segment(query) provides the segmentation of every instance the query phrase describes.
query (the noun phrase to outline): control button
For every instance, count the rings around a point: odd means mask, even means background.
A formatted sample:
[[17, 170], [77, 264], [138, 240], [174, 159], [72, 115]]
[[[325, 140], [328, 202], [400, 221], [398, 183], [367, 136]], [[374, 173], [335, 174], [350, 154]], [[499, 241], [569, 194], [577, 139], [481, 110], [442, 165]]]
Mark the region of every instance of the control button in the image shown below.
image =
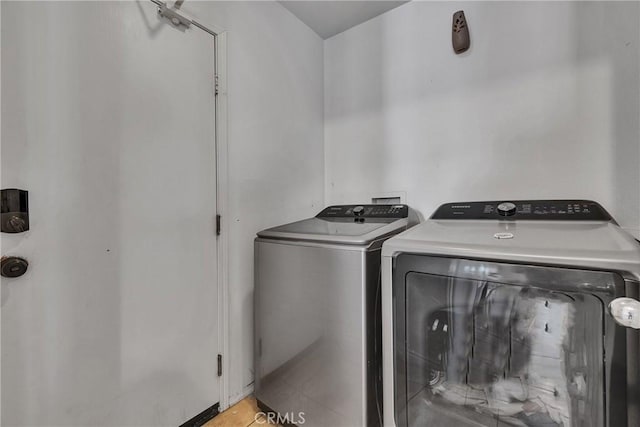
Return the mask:
[[500, 204], [499, 204], [497, 208], [498, 213], [503, 216], [511, 216], [515, 214], [516, 212], [516, 205], [510, 202], [504, 202]]
[[353, 208], [353, 214], [356, 216], [361, 216], [364, 212], [364, 207], [362, 206], [357, 206]]

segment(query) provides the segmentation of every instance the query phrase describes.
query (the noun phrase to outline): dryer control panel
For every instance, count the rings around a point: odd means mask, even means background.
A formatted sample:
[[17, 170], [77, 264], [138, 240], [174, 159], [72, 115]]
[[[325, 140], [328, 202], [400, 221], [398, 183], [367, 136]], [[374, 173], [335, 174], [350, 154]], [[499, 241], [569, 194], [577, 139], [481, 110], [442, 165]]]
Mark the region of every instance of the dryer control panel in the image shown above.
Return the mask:
[[495, 201], [448, 203], [440, 206], [430, 219], [449, 219], [472, 220], [497, 219], [520, 220], [549, 220], [586, 221], [614, 221], [608, 212], [599, 204], [593, 201], [585, 200], [522, 200], [518, 201]]
[[408, 218], [408, 206], [403, 204], [388, 205], [376, 204], [368, 204], [366, 205], [342, 205], [330, 206], [326, 208], [315, 217], [325, 219], [330, 218]]

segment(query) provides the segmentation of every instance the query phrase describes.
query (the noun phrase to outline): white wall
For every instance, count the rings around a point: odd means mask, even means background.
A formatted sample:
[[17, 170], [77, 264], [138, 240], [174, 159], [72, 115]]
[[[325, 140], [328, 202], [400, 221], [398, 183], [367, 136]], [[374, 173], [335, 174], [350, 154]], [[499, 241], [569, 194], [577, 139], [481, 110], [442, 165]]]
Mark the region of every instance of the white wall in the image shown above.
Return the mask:
[[229, 226], [230, 349], [226, 356], [230, 364], [229, 377], [232, 401], [248, 390], [253, 381], [253, 239], [257, 230], [314, 215], [322, 208], [324, 195], [323, 107], [323, 42], [314, 32], [276, 2], [217, 2], [185, 2], [182, 9], [205, 25], [214, 24], [228, 30], [228, 79], [229, 215], [223, 219]]
[[[333, 203], [367, 200], [373, 193], [406, 192], [408, 202], [428, 217], [440, 203], [466, 200], [536, 198], [586, 198], [600, 201], [630, 232], [640, 236], [640, 132], [639, 81], [640, 17], [638, 3], [544, 2], [418, 2], [414, 1], [325, 41], [325, 130], [326, 202]], [[472, 39], [470, 51], [455, 56], [451, 46], [451, 15], [460, 8], [465, 11]]]

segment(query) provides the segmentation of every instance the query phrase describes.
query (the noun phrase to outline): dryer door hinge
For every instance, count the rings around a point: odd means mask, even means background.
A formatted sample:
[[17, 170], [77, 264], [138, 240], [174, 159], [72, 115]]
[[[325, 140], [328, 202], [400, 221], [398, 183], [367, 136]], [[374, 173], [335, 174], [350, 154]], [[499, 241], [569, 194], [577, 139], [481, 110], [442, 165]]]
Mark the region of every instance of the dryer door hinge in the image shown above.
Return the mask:
[[218, 354], [217, 359], [217, 376], [220, 377], [222, 376], [222, 355], [220, 354]]
[[216, 235], [218, 235], [218, 237], [221, 233], [221, 215], [217, 214], [219, 215], [216, 215]]

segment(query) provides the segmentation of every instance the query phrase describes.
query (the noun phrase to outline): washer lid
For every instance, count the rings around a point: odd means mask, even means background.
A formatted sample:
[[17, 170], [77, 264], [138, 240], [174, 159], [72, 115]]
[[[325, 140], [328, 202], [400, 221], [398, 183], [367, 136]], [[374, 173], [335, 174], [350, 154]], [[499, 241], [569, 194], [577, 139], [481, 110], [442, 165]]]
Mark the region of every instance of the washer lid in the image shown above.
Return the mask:
[[501, 260], [531, 264], [557, 265], [614, 271], [628, 271], [640, 279], [640, 244], [630, 235], [611, 221], [541, 221], [457, 220], [438, 220], [432, 219], [385, 242], [383, 249], [383, 256], [393, 256], [401, 252], [408, 253], [440, 255], [460, 258]]
[[363, 222], [356, 222], [353, 217], [349, 218], [321, 218], [315, 217], [264, 230], [258, 233], [258, 237], [262, 238], [288, 240], [319, 242], [352, 245], [366, 245], [382, 237], [399, 231], [406, 228], [408, 222], [406, 218], [397, 219], [391, 218], [368, 218]]

